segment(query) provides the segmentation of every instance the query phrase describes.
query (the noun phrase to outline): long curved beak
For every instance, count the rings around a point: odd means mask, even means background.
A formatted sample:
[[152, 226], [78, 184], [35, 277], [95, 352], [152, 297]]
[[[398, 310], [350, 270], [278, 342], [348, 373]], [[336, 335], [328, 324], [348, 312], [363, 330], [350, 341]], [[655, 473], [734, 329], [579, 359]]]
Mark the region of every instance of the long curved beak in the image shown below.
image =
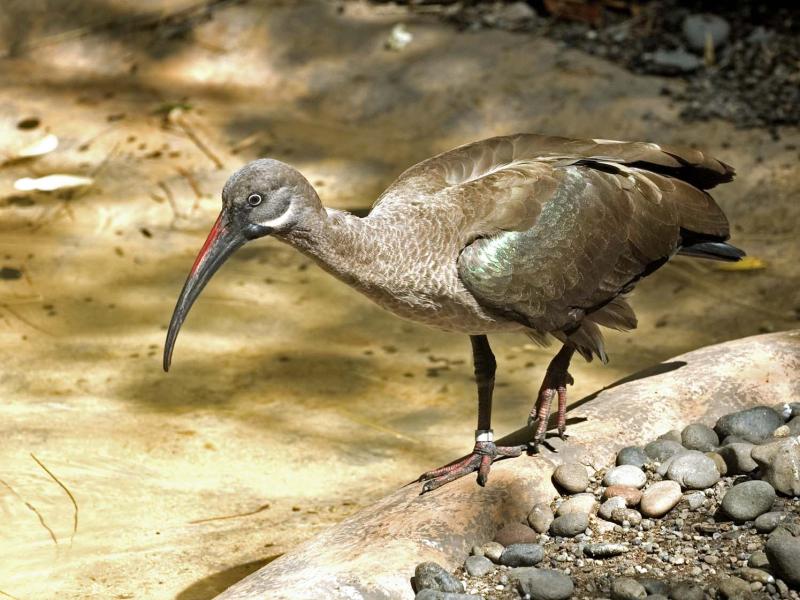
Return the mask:
[[227, 222], [226, 214], [223, 209], [210, 232], [193, 265], [181, 292], [174, 310], [169, 326], [165, 344], [163, 360], [163, 367], [165, 371], [169, 370], [175, 341], [179, 331], [192, 305], [212, 276], [233, 252], [243, 245], [248, 240], [239, 232], [231, 229]]

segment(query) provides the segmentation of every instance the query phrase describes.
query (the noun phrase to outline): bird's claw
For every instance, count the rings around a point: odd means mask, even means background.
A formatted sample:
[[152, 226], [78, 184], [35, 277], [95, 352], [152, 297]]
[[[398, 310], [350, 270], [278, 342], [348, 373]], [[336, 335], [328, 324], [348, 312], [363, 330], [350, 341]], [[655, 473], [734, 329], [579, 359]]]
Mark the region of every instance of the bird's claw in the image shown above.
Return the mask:
[[422, 488], [421, 495], [437, 489], [450, 482], [478, 470], [477, 481], [479, 485], [484, 486], [487, 481], [492, 463], [499, 458], [520, 456], [525, 449], [525, 446], [496, 446], [494, 442], [483, 441], [476, 442], [472, 452], [468, 455], [452, 463], [422, 474], [416, 481], [425, 483]]

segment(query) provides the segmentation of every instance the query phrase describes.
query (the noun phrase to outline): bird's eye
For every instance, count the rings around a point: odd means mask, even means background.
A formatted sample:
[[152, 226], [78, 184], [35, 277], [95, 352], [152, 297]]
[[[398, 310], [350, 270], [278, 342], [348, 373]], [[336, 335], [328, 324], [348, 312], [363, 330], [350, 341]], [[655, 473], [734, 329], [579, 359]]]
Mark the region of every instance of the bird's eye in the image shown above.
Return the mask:
[[258, 194], [251, 194], [247, 199], [248, 204], [253, 207], [259, 205], [262, 201], [262, 196]]

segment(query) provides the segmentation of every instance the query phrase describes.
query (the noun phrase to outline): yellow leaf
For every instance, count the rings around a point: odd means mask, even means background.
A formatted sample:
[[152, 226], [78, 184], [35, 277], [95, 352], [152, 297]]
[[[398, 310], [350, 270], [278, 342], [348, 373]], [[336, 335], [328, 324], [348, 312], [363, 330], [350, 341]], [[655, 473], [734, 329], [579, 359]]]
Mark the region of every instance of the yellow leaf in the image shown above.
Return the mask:
[[745, 271], [760, 270], [766, 268], [767, 264], [766, 262], [759, 258], [754, 256], [745, 256], [740, 261], [734, 262], [720, 262], [715, 265], [719, 270], [730, 271]]

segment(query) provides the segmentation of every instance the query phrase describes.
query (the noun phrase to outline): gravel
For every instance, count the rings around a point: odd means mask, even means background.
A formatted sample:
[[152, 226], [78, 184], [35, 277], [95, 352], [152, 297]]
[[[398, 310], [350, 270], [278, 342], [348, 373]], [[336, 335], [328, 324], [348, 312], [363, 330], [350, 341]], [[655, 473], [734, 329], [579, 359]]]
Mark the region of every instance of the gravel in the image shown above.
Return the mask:
[[741, 522], [753, 520], [760, 515], [770, 511], [775, 501], [776, 494], [771, 485], [763, 481], [748, 481], [732, 487], [722, 499], [721, 508], [732, 520]]

